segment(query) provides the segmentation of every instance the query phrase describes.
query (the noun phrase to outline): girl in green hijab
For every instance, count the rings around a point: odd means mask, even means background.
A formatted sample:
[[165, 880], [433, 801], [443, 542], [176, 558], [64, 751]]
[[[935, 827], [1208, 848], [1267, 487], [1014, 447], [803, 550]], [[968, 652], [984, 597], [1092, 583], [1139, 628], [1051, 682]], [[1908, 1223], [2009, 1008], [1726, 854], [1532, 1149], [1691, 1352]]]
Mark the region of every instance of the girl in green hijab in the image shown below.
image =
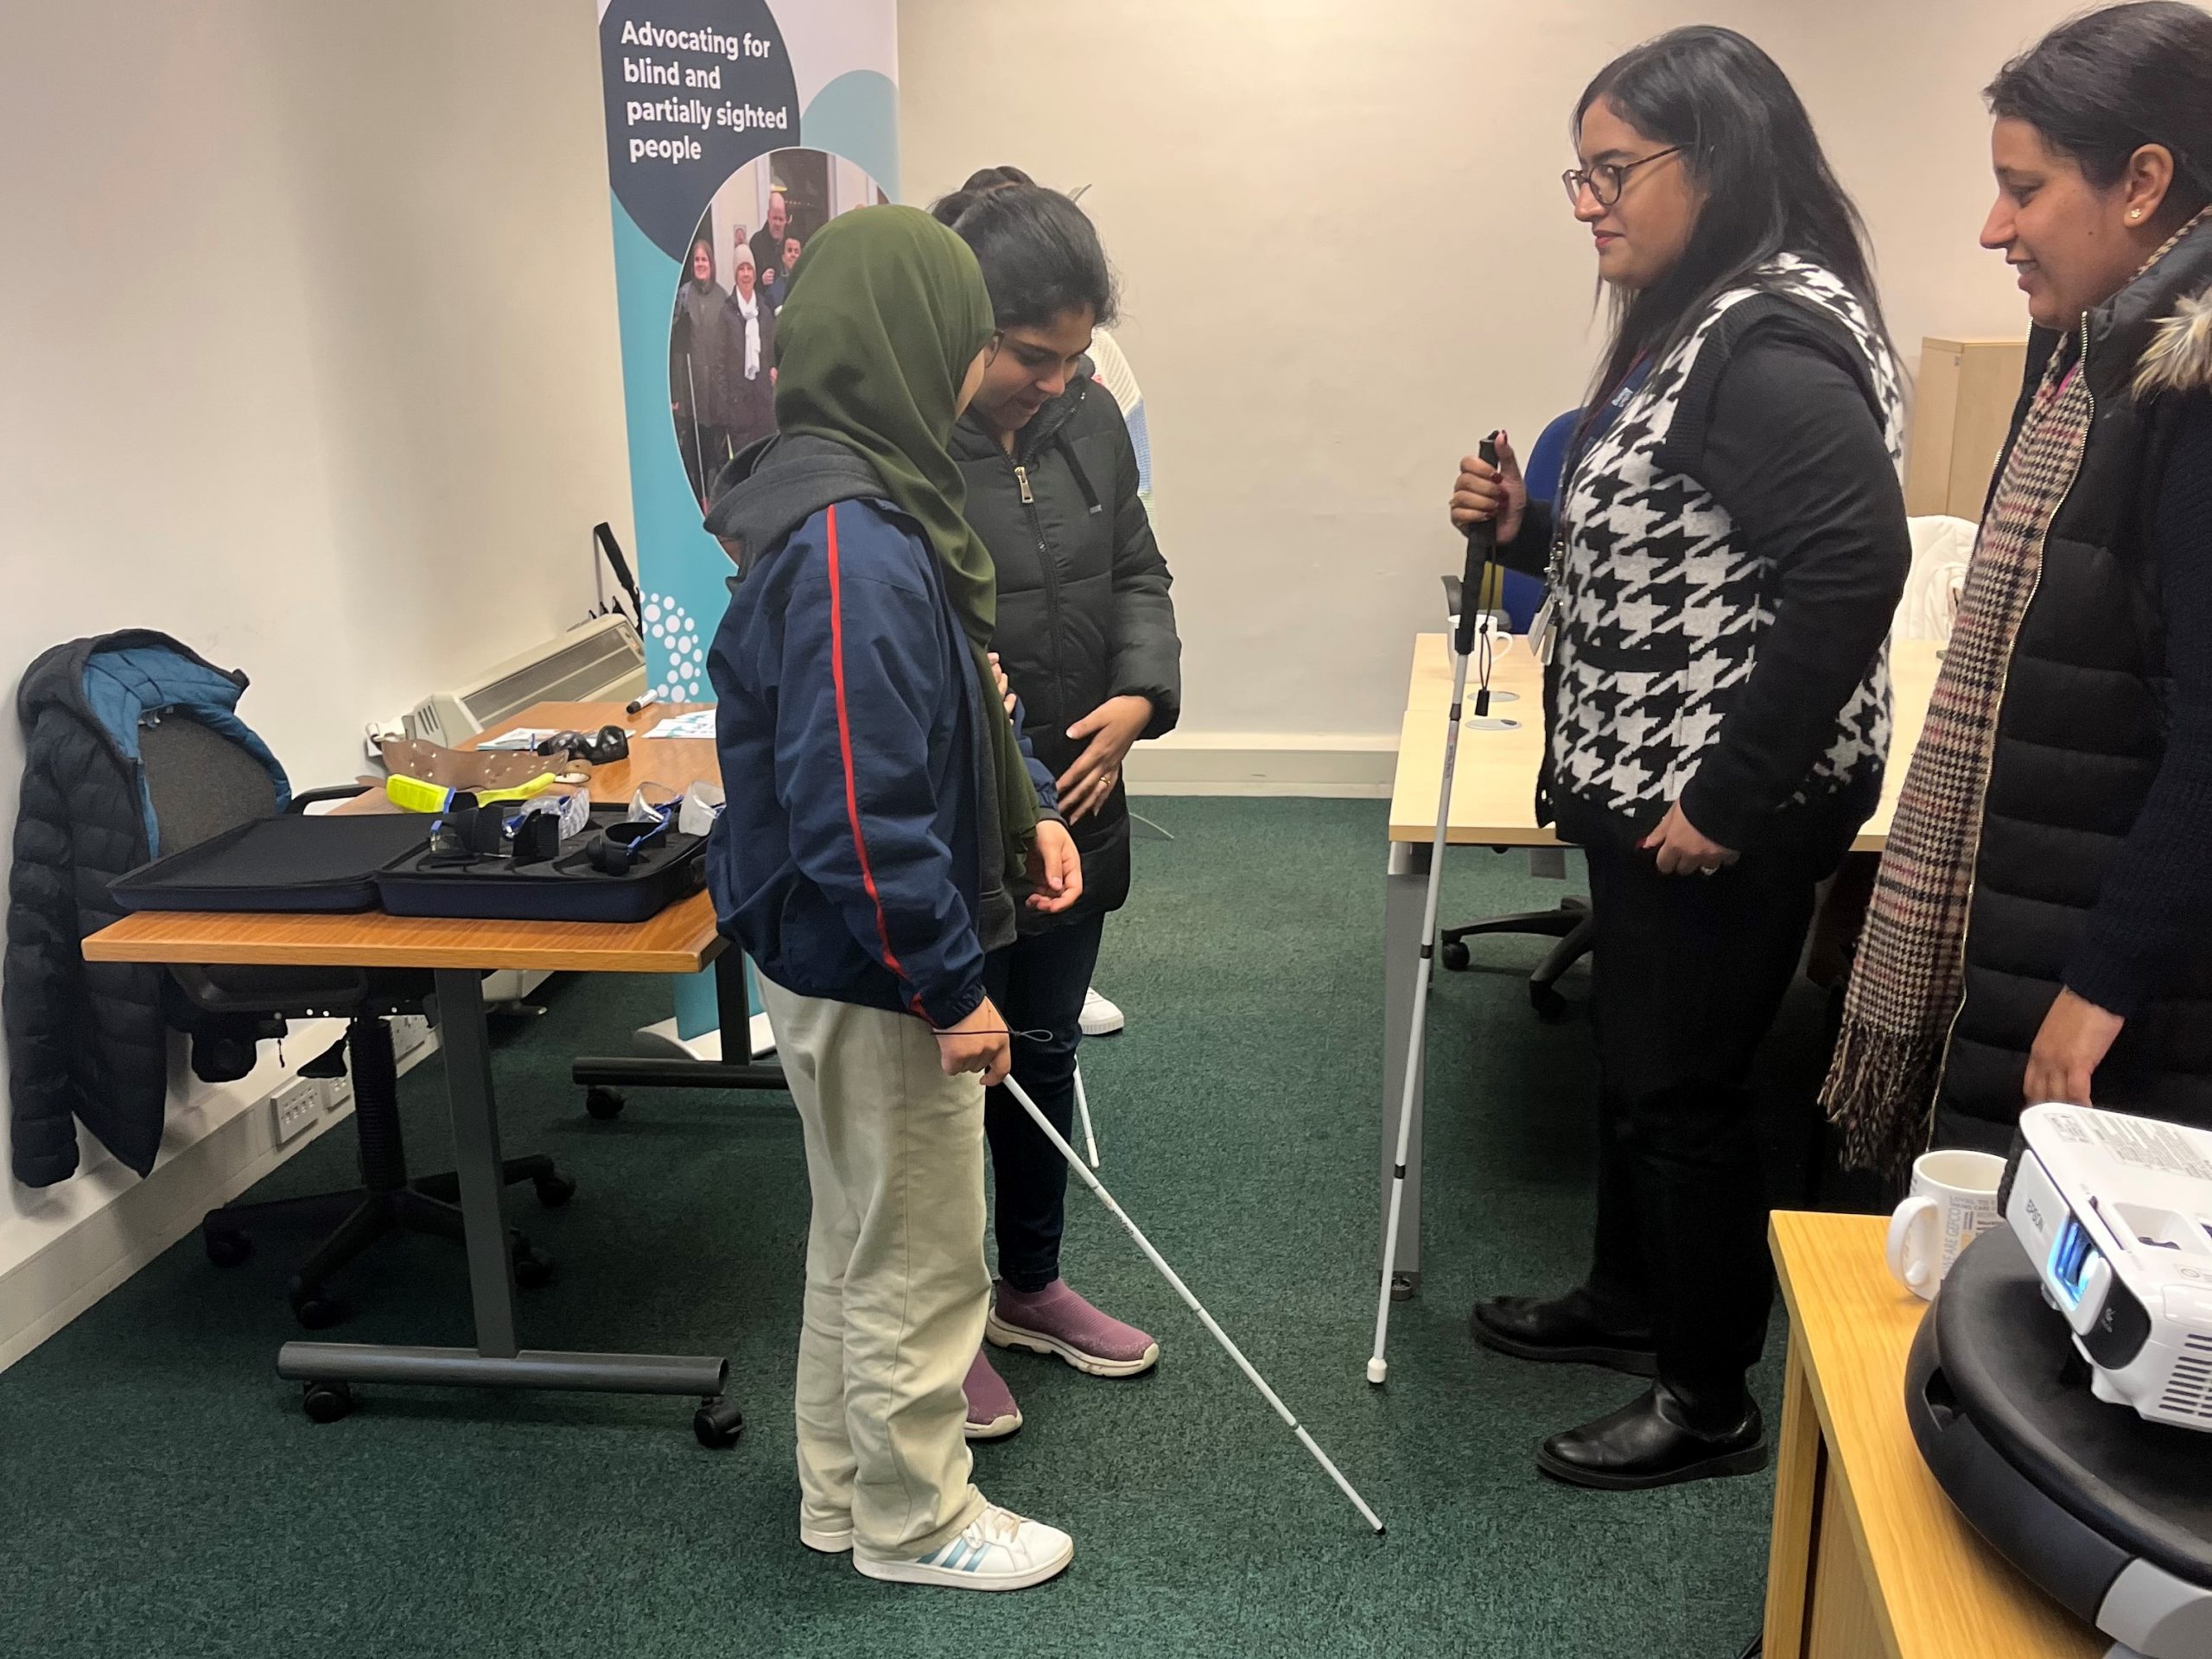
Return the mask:
[[995, 347], [989, 306], [974, 256], [953, 233], [914, 209], [881, 207], [841, 216], [812, 239], [795, 270], [778, 329], [777, 436], [747, 448], [730, 466], [707, 520], [742, 571], [709, 658], [727, 804], [710, 840], [708, 872], [721, 926], [751, 956], [805, 1135], [813, 1207], [796, 1402], [803, 1543], [851, 1556], [870, 1578], [965, 1588], [1014, 1589], [1054, 1576], [1073, 1554], [1065, 1534], [988, 1504], [971, 1484], [962, 1382], [982, 1338], [990, 1281], [983, 1256], [982, 1088], [1007, 1075], [1009, 1033], [983, 989], [984, 953], [1013, 940], [1014, 890], [1039, 912], [1065, 911], [1081, 896], [1081, 871], [1046, 771], [1017, 737], [983, 660], [996, 606], [992, 564], [962, 517], [963, 482], [946, 444]]

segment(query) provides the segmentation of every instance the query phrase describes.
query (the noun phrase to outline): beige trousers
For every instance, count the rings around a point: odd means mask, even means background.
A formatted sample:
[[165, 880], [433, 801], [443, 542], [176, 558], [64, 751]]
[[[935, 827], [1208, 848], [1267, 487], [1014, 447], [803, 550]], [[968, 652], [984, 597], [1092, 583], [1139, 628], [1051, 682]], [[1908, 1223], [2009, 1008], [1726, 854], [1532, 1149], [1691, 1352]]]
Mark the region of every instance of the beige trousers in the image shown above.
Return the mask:
[[795, 1401], [803, 1523], [823, 1531], [853, 1528], [856, 1549], [879, 1559], [931, 1553], [974, 1521], [984, 1502], [971, 1483], [963, 1381], [982, 1341], [990, 1282], [984, 1254], [983, 1092], [977, 1076], [944, 1077], [935, 1038], [918, 1018], [791, 995], [763, 976], [758, 982], [803, 1127], [812, 1204]]

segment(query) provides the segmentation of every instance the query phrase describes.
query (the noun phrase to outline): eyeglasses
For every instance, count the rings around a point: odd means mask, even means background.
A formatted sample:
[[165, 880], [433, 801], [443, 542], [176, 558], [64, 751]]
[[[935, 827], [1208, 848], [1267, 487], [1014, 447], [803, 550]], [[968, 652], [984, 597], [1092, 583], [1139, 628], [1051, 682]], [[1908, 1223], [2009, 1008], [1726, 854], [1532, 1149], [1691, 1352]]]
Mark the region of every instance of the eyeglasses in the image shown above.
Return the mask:
[[1579, 204], [1581, 192], [1586, 188], [1599, 207], [1608, 208], [1618, 202], [1630, 173], [1653, 162], [1680, 153], [1682, 146], [1673, 146], [1630, 163], [1602, 163], [1586, 169], [1567, 169], [1560, 177], [1570, 203]]

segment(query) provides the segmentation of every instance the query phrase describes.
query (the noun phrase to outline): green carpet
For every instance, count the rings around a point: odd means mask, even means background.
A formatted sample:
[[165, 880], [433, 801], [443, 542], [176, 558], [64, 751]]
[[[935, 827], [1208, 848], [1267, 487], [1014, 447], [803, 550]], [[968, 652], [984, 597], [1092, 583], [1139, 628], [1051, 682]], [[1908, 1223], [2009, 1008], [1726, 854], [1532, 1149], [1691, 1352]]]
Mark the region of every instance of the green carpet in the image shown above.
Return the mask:
[[[271, 1363], [293, 1326], [281, 1290], [301, 1241], [268, 1235], [244, 1268], [216, 1271], [189, 1237], [0, 1378], [0, 1654], [67, 1656], [774, 1655], [1556, 1655], [1733, 1659], [1759, 1615], [1770, 1482], [1761, 1477], [1625, 1497], [1561, 1489], [1532, 1470], [1538, 1438], [1624, 1402], [1637, 1385], [1603, 1370], [1522, 1365], [1471, 1347], [1462, 1321], [1476, 1294], [1564, 1286], [1586, 1250], [1591, 1072], [1587, 1026], [1535, 1021], [1520, 977], [1542, 947], [1531, 938], [1477, 941], [1478, 972], [1440, 976], [1431, 1007], [1426, 1285], [1394, 1314], [1389, 1389], [1366, 1386], [1376, 1259], [1383, 810], [1379, 803], [1175, 800], [1146, 804], [1175, 841], [1139, 840], [1135, 901], [1109, 928], [1099, 983], [1128, 1011], [1129, 1031], [1084, 1050], [1108, 1185], [1389, 1524], [1378, 1541], [1097, 1204], [1071, 1190], [1067, 1272], [1079, 1289], [1162, 1338], [1165, 1358], [1149, 1378], [1101, 1382], [1030, 1355], [1001, 1359], [1028, 1426], [976, 1458], [982, 1489], [1073, 1532], [1076, 1565], [1052, 1586], [1004, 1598], [877, 1586], [798, 1545], [789, 1390], [807, 1196], [799, 1135], [785, 1097], [639, 1091], [618, 1122], [588, 1120], [565, 1069], [575, 1052], [623, 1052], [630, 1027], [666, 1013], [665, 983], [577, 978], [552, 988], [550, 1016], [505, 1027], [497, 1061], [507, 1151], [550, 1150], [582, 1185], [568, 1210], [544, 1213], [518, 1188], [516, 1219], [561, 1265], [552, 1285], [519, 1298], [526, 1345], [727, 1353], [749, 1427], [734, 1451], [699, 1449], [680, 1400], [370, 1389], [344, 1423], [311, 1425]], [[469, 1339], [461, 1252], [428, 1240], [382, 1248], [345, 1281], [346, 1339], [458, 1343]], [[1556, 902], [1562, 887], [1528, 878], [1524, 859], [1469, 852], [1450, 865], [1446, 919]], [[446, 1165], [441, 1067], [433, 1060], [403, 1084], [415, 1167]], [[279, 1171], [258, 1196], [340, 1185], [352, 1176], [352, 1134], [341, 1128]], [[1817, 1056], [1817, 1006], [1801, 985], [1776, 1048], [1796, 1100]]]

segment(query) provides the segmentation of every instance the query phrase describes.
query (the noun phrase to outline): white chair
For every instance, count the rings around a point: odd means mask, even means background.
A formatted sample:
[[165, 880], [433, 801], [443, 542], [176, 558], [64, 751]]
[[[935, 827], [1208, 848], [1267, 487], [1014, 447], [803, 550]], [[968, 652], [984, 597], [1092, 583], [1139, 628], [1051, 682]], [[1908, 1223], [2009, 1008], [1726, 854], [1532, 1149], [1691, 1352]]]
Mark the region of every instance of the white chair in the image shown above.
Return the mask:
[[1894, 639], [1948, 642], [1963, 588], [1967, 563], [1979, 528], [1974, 522], [1949, 516], [1929, 515], [1909, 519], [1913, 550], [1911, 569], [1893, 627]]

